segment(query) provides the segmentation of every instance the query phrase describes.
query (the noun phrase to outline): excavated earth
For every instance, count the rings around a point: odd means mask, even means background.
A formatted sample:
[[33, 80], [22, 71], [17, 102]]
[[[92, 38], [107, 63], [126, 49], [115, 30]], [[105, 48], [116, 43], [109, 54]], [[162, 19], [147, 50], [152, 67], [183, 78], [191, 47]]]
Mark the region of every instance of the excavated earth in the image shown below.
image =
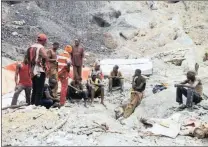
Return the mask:
[[[146, 130], [140, 122], [140, 118], [167, 118], [173, 114], [177, 113], [176, 109], [178, 105], [175, 101], [175, 91], [174, 84], [185, 79], [185, 74], [189, 69], [193, 70], [195, 63], [199, 63], [199, 68], [198, 77], [202, 79], [205, 94], [208, 95], [208, 62], [202, 62], [202, 58], [204, 51], [208, 46], [208, 26], [208, 2], [204, 1], [196, 2], [188, 1], [175, 3], [159, 2], [155, 2], [154, 10], [151, 10], [148, 2], [85, 2], [63, 1], [38, 1], [34, 2], [23, 2], [14, 4], [2, 2], [2, 45], [3, 65], [6, 65], [14, 61], [22, 59], [23, 55], [29, 44], [35, 41], [35, 37], [37, 33], [42, 32], [46, 33], [49, 38], [48, 49], [53, 41], [60, 41], [62, 50], [64, 45], [72, 43], [73, 39], [79, 37], [88, 54], [86, 57], [86, 64], [90, 64], [94, 62], [96, 58], [135, 58], [146, 57], [151, 59], [153, 63], [153, 73], [147, 81], [147, 85], [145, 93], [145, 97], [132, 115], [128, 118], [121, 121], [115, 119], [114, 109], [121, 104], [127, 102], [130, 96], [131, 79], [125, 79], [125, 89], [122, 96], [119, 92], [107, 93], [107, 80], [104, 80], [105, 84], [105, 100], [107, 108], [103, 107], [98, 99], [94, 107], [85, 108], [82, 101], [72, 104], [67, 103], [65, 107], [47, 110], [43, 107], [27, 106], [20, 109], [8, 109], [2, 111], [2, 145], [22, 146], [23, 145], [52, 145], [56, 146], [67, 145], [169, 145], [181, 146], [185, 145], [208, 146], [208, 140], [179, 135], [174, 139], [162, 136], [146, 136], [142, 131]], [[204, 99], [196, 108], [193, 112], [186, 110], [179, 112], [181, 115], [180, 121], [182, 124], [188, 119], [195, 119], [202, 122], [208, 122], [208, 111], [202, 108], [208, 106], [208, 100]], [[156, 94], [152, 93], [153, 86], [163, 82], [168, 84], [168, 88]], [[97, 123], [101, 124], [104, 123], [109, 127], [109, 131], [105, 132], [98, 128], [92, 129]], [[67, 119], [67, 121], [56, 130], [45, 136], [48, 132]], [[168, 61], [175, 59], [183, 59], [180, 63], [176, 65]], [[7, 96], [12, 96], [12, 93]]]

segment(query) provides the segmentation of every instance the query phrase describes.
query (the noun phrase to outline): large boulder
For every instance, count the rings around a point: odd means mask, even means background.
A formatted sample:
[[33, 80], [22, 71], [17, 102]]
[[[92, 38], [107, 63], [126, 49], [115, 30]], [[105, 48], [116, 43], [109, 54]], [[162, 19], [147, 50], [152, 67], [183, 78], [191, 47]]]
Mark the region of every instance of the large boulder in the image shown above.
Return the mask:
[[116, 49], [118, 45], [116, 40], [115, 39], [112, 35], [113, 34], [107, 33], [104, 34], [103, 42], [106, 47], [110, 49]]

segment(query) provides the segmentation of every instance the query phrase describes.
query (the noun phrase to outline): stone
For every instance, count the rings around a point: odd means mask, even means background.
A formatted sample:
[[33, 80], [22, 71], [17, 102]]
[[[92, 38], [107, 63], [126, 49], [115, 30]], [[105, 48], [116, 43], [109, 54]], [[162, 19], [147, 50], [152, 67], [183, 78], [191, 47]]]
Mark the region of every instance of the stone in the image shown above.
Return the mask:
[[103, 35], [105, 36], [104, 37], [103, 42], [106, 47], [110, 49], [116, 49], [118, 45], [116, 41], [111, 34], [107, 33]]
[[151, 29], [155, 28], [157, 25], [157, 23], [155, 22], [151, 22], [149, 25]]
[[25, 21], [23, 20], [19, 21], [13, 21], [13, 24], [16, 25], [20, 25], [21, 26], [25, 24]]
[[14, 36], [17, 36], [19, 34], [16, 32], [12, 32], [13, 37]]

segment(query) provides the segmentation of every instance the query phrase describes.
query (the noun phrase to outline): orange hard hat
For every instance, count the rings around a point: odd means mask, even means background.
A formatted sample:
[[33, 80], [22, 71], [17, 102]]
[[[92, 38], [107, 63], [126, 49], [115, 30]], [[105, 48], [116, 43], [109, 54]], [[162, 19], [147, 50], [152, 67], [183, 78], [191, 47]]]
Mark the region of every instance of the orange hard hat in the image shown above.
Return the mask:
[[38, 40], [41, 41], [46, 41], [47, 40], [47, 36], [44, 34], [39, 34], [38, 36]]
[[73, 52], [72, 51], [72, 47], [70, 45], [66, 45], [64, 50], [68, 52], [69, 53]]

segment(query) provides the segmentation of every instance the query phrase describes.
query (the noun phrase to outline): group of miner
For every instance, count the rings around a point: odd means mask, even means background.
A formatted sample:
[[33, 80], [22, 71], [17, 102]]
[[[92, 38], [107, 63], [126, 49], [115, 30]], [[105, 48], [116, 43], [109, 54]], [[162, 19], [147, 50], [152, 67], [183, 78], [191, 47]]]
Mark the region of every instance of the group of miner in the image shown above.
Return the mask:
[[[87, 103], [88, 101], [93, 108], [95, 98], [101, 98], [101, 104], [106, 107], [104, 103], [105, 92], [104, 87], [105, 86], [103, 82], [104, 76], [101, 69], [99, 61], [96, 61], [87, 80], [86, 85], [83, 84], [82, 75], [84, 56], [84, 49], [81, 44], [80, 39], [75, 39], [72, 45], [66, 45], [62, 53], [58, 54], [59, 44], [58, 42], [54, 42], [51, 48], [47, 49], [45, 47], [47, 40], [47, 36], [44, 34], [39, 34], [37, 38], [37, 42], [28, 48], [25, 54], [23, 62], [17, 64], [15, 75], [15, 84], [16, 82], [15, 92], [12, 100], [11, 105], [17, 105], [18, 97], [22, 90], [25, 90], [26, 103], [29, 105], [43, 106], [47, 108], [60, 107], [65, 105], [67, 100], [70, 103], [74, 103], [74, 100], [84, 100], [84, 106], [87, 107]], [[196, 104], [202, 100], [202, 84], [200, 79], [196, 78], [196, 72], [192, 71], [188, 71], [186, 80], [179, 84], [175, 84], [176, 90], [176, 102], [180, 103], [179, 109], [192, 108], [194, 102]], [[146, 78], [142, 76], [142, 72], [140, 69], [136, 69], [132, 81], [131, 96], [129, 102], [120, 106], [115, 109], [116, 118], [130, 116], [141, 101], [144, 96], [144, 92], [146, 87]], [[112, 92], [114, 87], [117, 87], [122, 93], [124, 89], [124, 78], [120, 70], [118, 65], [115, 65], [108, 76], [109, 83], [108, 84], [108, 92]], [[61, 84], [61, 89], [60, 94], [58, 91], [58, 80]], [[186, 104], [183, 103], [182, 94], [187, 98]], [[73, 77], [70, 77], [70, 71], [73, 67]], [[72, 80], [71, 83], [68, 83], [69, 76]]]

